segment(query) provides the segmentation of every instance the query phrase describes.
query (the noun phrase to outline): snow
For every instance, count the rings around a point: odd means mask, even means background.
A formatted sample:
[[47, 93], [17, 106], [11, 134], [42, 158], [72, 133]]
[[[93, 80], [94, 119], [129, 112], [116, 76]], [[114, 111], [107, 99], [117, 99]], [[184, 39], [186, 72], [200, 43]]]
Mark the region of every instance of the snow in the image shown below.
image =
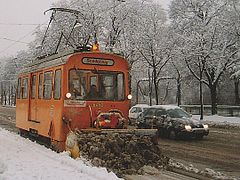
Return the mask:
[[21, 137], [4, 129], [0, 128], [0, 180], [30, 180], [34, 179], [41, 180], [63, 180], [67, 179], [76, 180], [74, 179], [82, 180], [80, 179], [89, 180], [110, 180], [119, 179], [115, 174], [106, 170], [106, 168], [93, 167], [90, 163], [83, 159], [79, 159], [75, 160], [70, 158], [67, 152], [57, 153], [43, 146], [29, 140]]
[[190, 163], [188, 164], [184, 164], [180, 162], [175, 161], [177, 160], [170, 159], [169, 165], [172, 167], [173, 167], [186, 170], [186, 171], [191, 172], [196, 174], [200, 174], [205, 176], [212, 177], [214, 179], [231, 180], [237, 180], [237, 177], [230, 177], [226, 175], [225, 174], [214, 170], [210, 168], [206, 168], [202, 170], [197, 169], [199, 168], [194, 167], [194, 165]]
[[[219, 125], [223, 125], [224, 127], [224, 125], [228, 126], [226, 125], [235, 126], [240, 126], [240, 117], [228, 117], [216, 115], [212, 115], [214, 116], [204, 116], [203, 118], [203, 122], [209, 123], [210, 124]], [[193, 118], [196, 119], [200, 119], [200, 115], [193, 115]]]
[[181, 107], [174, 105], [154, 105], [151, 107], [162, 108], [166, 110], [174, 109], [178, 109]]
[[137, 104], [132, 107], [151, 107], [147, 104]]

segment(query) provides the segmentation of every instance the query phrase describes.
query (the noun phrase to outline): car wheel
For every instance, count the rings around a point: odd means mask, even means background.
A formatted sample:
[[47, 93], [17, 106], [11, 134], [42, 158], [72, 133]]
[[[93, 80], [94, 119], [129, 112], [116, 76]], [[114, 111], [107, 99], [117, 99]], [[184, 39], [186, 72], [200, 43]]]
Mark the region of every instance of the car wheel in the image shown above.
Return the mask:
[[166, 130], [163, 128], [158, 128], [158, 133], [159, 137], [166, 137]]
[[141, 124], [137, 124], [137, 128], [140, 129], [144, 128], [143, 127]]
[[169, 139], [176, 140], [177, 139], [177, 135], [175, 130], [174, 129], [170, 129], [169, 132]]

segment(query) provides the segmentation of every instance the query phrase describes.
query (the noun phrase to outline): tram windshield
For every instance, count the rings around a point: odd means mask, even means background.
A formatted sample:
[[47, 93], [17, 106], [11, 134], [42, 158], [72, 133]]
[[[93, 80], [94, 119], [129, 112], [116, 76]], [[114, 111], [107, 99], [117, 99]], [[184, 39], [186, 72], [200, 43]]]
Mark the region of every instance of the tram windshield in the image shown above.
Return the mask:
[[80, 100], [104, 100], [115, 101], [124, 100], [125, 95], [124, 92], [124, 76], [122, 72], [102, 71], [93, 70], [93, 71], [88, 70], [72, 69], [69, 72], [69, 90], [71, 94], [71, 99]]

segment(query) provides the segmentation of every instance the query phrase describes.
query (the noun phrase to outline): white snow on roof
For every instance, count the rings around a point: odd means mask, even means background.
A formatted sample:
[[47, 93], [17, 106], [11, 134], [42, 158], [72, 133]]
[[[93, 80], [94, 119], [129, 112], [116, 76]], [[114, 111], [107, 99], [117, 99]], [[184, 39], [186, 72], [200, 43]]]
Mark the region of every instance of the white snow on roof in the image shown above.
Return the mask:
[[132, 107], [151, 107], [147, 104], [137, 104]]
[[181, 108], [175, 105], [154, 105], [151, 107], [157, 108], [161, 108], [166, 110], [173, 109], [177, 109]]
[[35, 179], [40, 180], [67, 180], [65, 179], [74, 180], [111, 180], [118, 179], [116, 175], [111, 172], [109, 173], [105, 168], [101, 168], [93, 167], [84, 163], [83, 159], [79, 159], [75, 160], [69, 157], [67, 152], [57, 153], [38, 144], [27, 139], [25, 139], [4, 129], [0, 128], [0, 180], [31, 180]]

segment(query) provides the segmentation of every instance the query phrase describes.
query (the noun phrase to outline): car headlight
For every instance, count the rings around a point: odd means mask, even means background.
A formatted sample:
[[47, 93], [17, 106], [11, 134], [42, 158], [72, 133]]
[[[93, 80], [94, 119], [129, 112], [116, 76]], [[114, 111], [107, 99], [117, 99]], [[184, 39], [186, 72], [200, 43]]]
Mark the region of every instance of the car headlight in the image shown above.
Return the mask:
[[185, 125], [185, 129], [188, 131], [189, 131], [193, 128], [189, 125]]
[[208, 125], [207, 124], [203, 124], [204, 129], [208, 129]]

